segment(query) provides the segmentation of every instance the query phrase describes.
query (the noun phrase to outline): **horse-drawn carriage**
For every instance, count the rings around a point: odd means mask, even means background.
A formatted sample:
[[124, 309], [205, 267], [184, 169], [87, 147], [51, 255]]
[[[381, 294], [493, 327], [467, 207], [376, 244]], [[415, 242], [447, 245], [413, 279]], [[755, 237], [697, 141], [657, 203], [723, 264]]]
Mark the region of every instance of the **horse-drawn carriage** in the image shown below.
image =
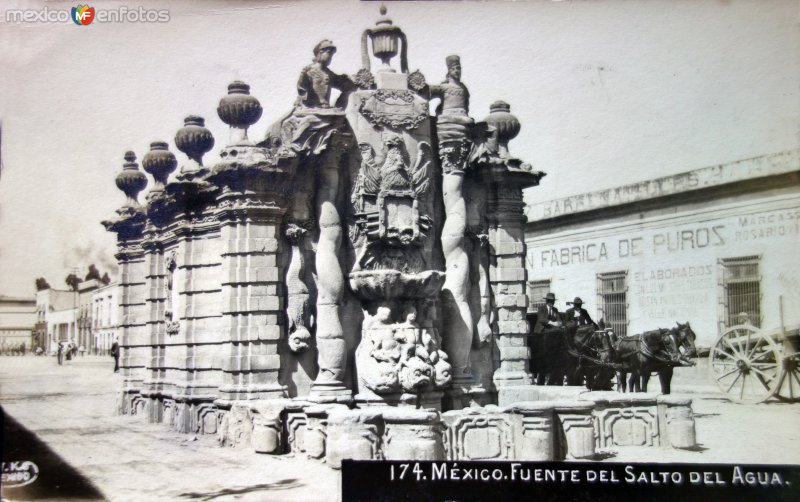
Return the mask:
[[[670, 384], [675, 367], [692, 365], [688, 358], [696, 357], [695, 335], [688, 322], [669, 329], [659, 329], [624, 337], [617, 337], [612, 328], [605, 328], [602, 319], [598, 325], [580, 325], [568, 322], [562, 324], [558, 331], [563, 343], [552, 344], [533, 343], [534, 359], [533, 372], [547, 371], [556, 374], [547, 378], [550, 384], [561, 385], [565, 378], [568, 385], [585, 385], [590, 390], [611, 390], [616, 375], [619, 390], [646, 391], [651, 373], [658, 373], [662, 393], [670, 394]], [[543, 352], [545, 346], [550, 349]]]
[[734, 401], [746, 403], [758, 403], [773, 397], [781, 400], [794, 401], [800, 400], [800, 325], [788, 329], [783, 326], [769, 333], [755, 326], [745, 317], [741, 324], [729, 327], [717, 339], [709, 352], [709, 368], [711, 377], [725, 394]]

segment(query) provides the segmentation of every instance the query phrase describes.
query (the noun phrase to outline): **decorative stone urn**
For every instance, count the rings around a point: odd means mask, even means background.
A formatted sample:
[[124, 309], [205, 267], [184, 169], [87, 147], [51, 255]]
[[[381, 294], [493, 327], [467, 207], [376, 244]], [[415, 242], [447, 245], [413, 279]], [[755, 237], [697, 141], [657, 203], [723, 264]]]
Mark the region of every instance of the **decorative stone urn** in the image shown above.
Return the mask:
[[154, 196], [163, 192], [169, 176], [175, 169], [177, 165], [177, 161], [174, 155], [168, 149], [168, 143], [161, 141], [156, 141], [151, 143], [149, 152], [144, 157], [142, 161], [142, 165], [145, 171], [153, 176], [155, 183], [148, 196]]
[[248, 139], [247, 130], [250, 126], [258, 121], [263, 111], [258, 99], [250, 95], [250, 86], [242, 81], [235, 81], [228, 85], [228, 95], [223, 97], [220, 101], [217, 110], [220, 119], [231, 127], [230, 145], [248, 145], [252, 144]]
[[147, 184], [147, 177], [138, 169], [138, 165], [135, 161], [137, 156], [131, 150], [124, 153], [124, 159], [123, 170], [116, 176], [116, 185], [126, 196], [126, 203], [123, 207], [135, 209], [141, 207], [137, 199], [139, 192], [144, 189]]
[[189, 162], [185, 165], [181, 167], [178, 178], [182, 180], [189, 180], [207, 174], [208, 170], [203, 167], [202, 156], [213, 148], [215, 141], [210, 131], [205, 126], [205, 122], [203, 118], [195, 115], [189, 115], [184, 120], [184, 127], [178, 130], [174, 139], [177, 148], [189, 157]]
[[501, 158], [505, 158], [509, 157], [508, 145], [509, 141], [513, 139], [519, 134], [521, 126], [518, 120], [514, 115], [510, 113], [510, 105], [503, 101], [498, 100], [490, 105], [490, 113], [483, 121], [496, 129], [496, 146], [498, 154]]

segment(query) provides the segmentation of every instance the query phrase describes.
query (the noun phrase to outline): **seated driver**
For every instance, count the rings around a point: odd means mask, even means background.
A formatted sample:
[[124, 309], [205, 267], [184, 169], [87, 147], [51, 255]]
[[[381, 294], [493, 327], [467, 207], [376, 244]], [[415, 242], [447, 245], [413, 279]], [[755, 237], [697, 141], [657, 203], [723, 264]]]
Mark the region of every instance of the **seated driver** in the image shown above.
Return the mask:
[[580, 297], [575, 297], [572, 302], [567, 302], [568, 305], [574, 305], [565, 312], [565, 323], [574, 323], [580, 326], [584, 326], [591, 325], [596, 330], [598, 329], [598, 325], [594, 322], [587, 311], [582, 308], [583, 302]]

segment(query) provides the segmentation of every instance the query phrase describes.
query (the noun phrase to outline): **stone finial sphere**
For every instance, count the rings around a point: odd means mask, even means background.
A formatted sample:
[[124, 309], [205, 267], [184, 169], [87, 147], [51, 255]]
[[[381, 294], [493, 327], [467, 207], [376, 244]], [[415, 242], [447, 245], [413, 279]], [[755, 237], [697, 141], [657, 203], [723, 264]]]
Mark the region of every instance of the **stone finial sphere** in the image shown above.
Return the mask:
[[506, 143], [517, 136], [520, 131], [521, 126], [519, 121], [514, 115], [510, 113], [510, 105], [503, 101], [495, 101], [490, 107], [490, 113], [485, 120], [488, 124], [496, 128], [498, 136], [498, 140], [502, 143]]
[[144, 170], [153, 176], [156, 182], [162, 184], [166, 184], [168, 176], [176, 169], [177, 161], [174, 154], [169, 151], [167, 143], [162, 141], [156, 141], [151, 143], [151, 149], [143, 158], [142, 163]]
[[228, 87], [228, 94], [221, 99], [217, 108], [217, 112], [221, 120], [230, 126], [241, 128], [246, 128], [258, 121], [261, 116], [263, 110], [258, 100], [249, 94], [250, 86], [243, 82], [239, 81], [234, 81]]
[[136, 200], [139, 192], [144, 189], [147, 184], [147, 177], [138, 169], [138, 165], [135, 161], [136, 157], [133, 151], [127, 151], [124, 155], [125, 162], [123, 165], [123, 169], [117, 176], [115, 180], [117, 186], [129, 199], [129, 206], [131, 201], [138, 204]]
[[204, 118], [197, 116], [191, 115], [184, 118], [184, 127], [178, 130], [175, 137], [175, 144], [177, 148], [191, 159], [202, 165], [202, 157], [206, 153], [213, 147], [215, 142], [212, 134], [204, 125]]

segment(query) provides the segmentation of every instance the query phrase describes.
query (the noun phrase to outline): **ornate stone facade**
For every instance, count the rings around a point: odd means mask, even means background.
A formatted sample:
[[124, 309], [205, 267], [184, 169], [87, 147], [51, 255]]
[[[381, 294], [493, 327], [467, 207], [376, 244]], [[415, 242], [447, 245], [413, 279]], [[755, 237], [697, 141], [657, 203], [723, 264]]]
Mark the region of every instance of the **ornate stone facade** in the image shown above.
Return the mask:
[[[337, 47], [327, 39], [314, 46], [312, 63], [301, 69], [293, 109], [272, 124], [262, 142], [251, 141], [247, 131], [261, 117], [263, 109], [244, 81], [231, 82], [216, 111], [232, 132], [216, 166], [205, 166], [202, 158], [216, 143], [201, 117], [187, 116], [174, 144], [186, 157], [174, 179], [169, 176], [180, 164], [166, 142], [155, 141], [141, 163], [154, 182], [143, 207], [136, 200], [146, 181], [130, 151], [116, 182], [128, 200], [106, 227], [117, 234], [121, 278], [122, 380], [118, 412], [143, 415], [183, 432], [217, 434], [221, 444], [268, 453], [297, 452], [338, 467], [343, 459], [520, 459], [585, 458], [609, 444], [663, 444], [667, 436], [675, 447], [690, 447], [695, 439], [690, 404], [674, 401], [625, 404], [610, 399], [556, 401], [533, 387], [528, 367], [523, 189], [537, 185], [543, 174], [509, 153], [508, 144], [521, 130], [507, 103], [496, 101], [483, 121], [469, 117], [469, 90], [461, 79], [460, 57], [446, 56], [447, 76], [441, 84], [429, 86], [421, 72], [408, 73], [408, 39], [382, 12], [383, 17], [362, 35], [362, 68], [352, 75], [334, 73], [329, 67]], [[374, 72], [370, 65], [370, 48], [381, 63]], [[432, 99], [440, 102], [434, 116], [429, 112]], [[330, 103], [332, 89], [340, 92], [337, 102]], [[400, 54], [400, 68], [392, 68], [392, 59]]]

